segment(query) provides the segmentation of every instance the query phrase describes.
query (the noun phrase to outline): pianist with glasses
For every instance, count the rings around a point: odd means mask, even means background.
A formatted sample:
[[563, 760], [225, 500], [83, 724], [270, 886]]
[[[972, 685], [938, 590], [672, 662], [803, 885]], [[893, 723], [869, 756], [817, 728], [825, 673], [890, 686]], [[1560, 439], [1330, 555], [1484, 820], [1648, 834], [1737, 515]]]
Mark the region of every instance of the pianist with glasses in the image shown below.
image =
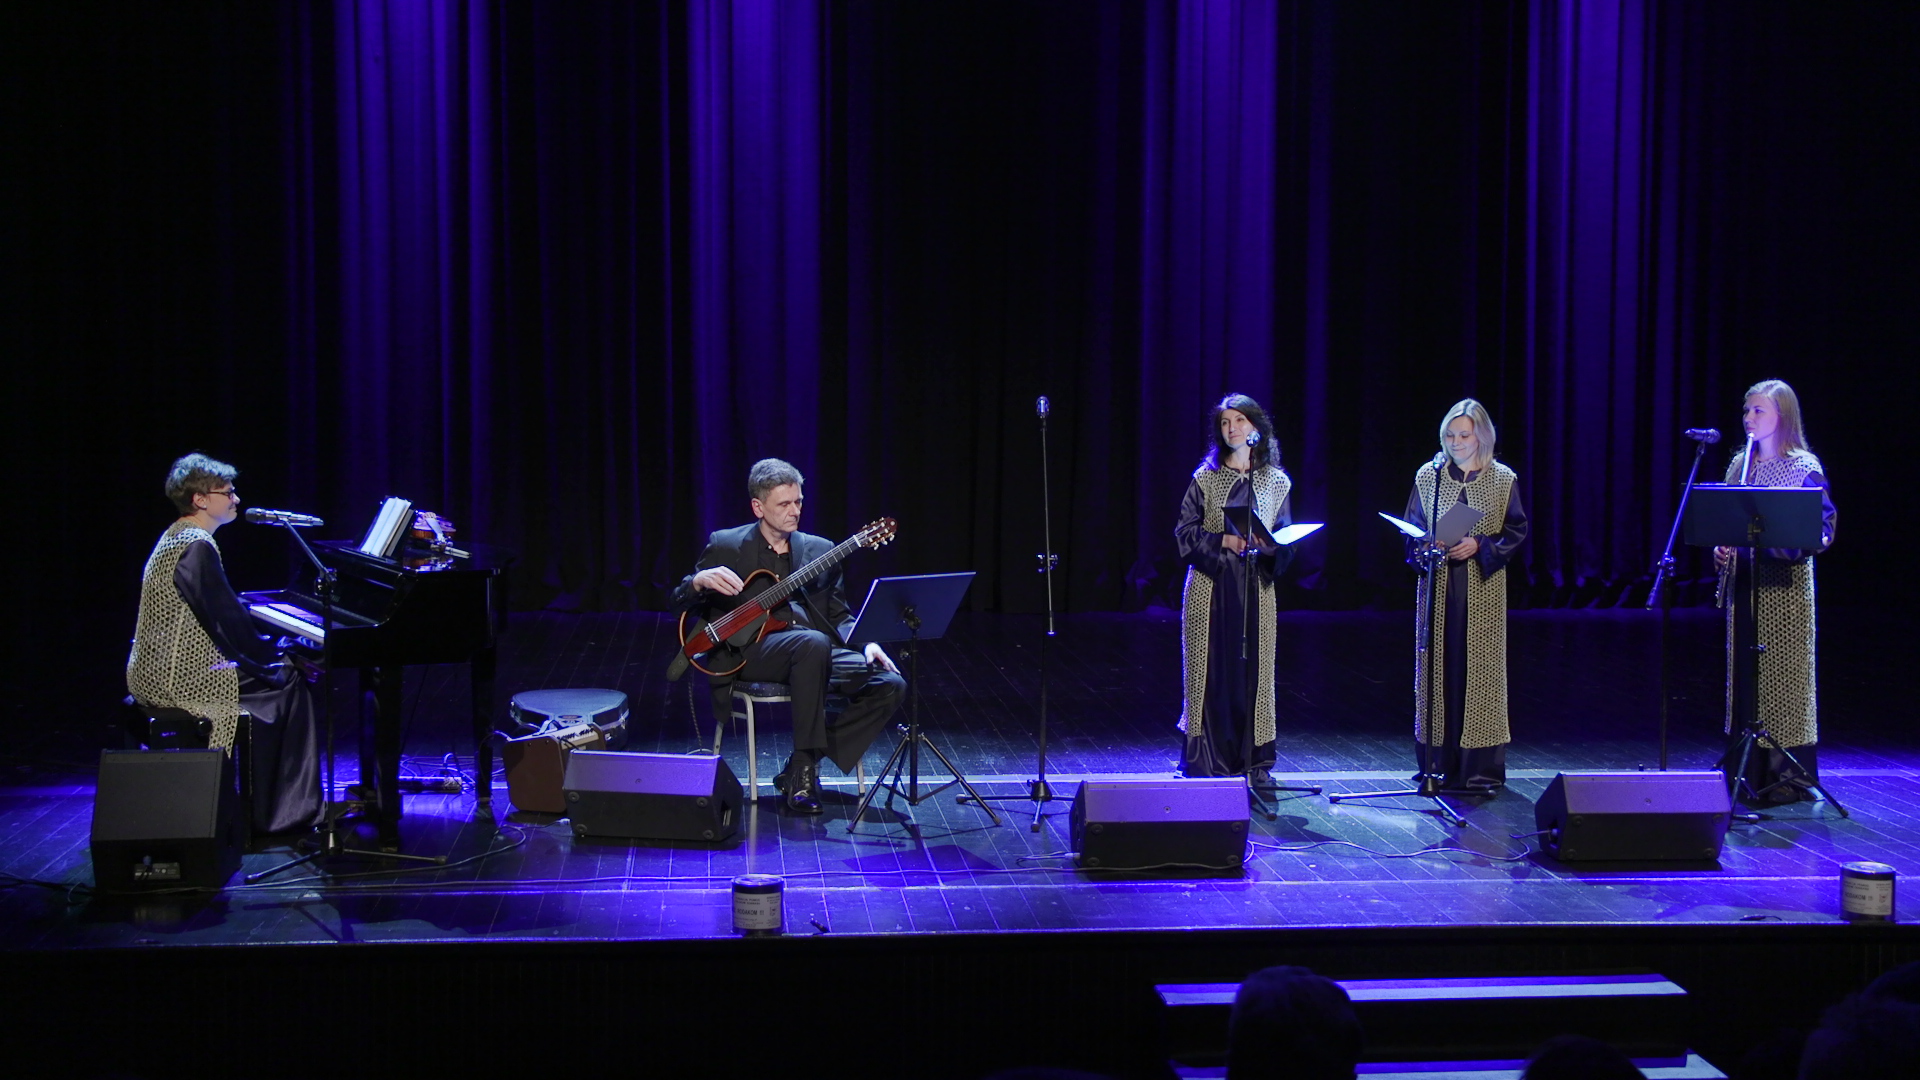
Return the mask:
[[239, 517], [235, 467], [194, 452], [171, 466], [164, 490], [181, 515], [164, 531], [146, 563], [135, 634], [126, 672], [130, 691], [146, 707], [181, 709], [212, 722], [210, 745], [231, 752], [240, 713], [249, 714], [255, 829], [267, 833], [310, 828], [320, 820], [321, 804], [313, 700], [307, 683], [274, 642], [256, 633], [248, 613], [226, 578], [213, 532]]

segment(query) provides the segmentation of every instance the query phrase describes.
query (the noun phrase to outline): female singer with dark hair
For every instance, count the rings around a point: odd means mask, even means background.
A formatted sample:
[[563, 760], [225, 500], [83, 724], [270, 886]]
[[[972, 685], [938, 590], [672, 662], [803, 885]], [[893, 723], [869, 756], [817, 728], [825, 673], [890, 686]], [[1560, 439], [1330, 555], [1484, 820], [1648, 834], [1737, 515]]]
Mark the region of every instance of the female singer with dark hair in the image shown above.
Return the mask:
[[[1263, 784], [1275, 759], [1275, 706], [1274, 683], [1276, 609], [1274, 581], [1292, 559], [1290, 547], [1257, 544], [1262, 529], [1250, 527], [1249, 514], [1270, 534], [1291, 523], [1290, 479], [1281, 468], [1279, 448], [1267, 412], [1248, 395], [1229, 394], [1209, 411], [1211, 447], [1193, 475], [1181, 505], [1175, 536], [1181, 558], [1187, 564], [1182, 630], [1185, 701], [1178, 727], [1183, 734], [1182, 773], [1187, 776], [1249, 775]], [[1255, 601], [1251, 611], [1246, 603], [1251, 574]], [[1247, 642], [1249, 659], [1242, 659], [1242, 641]]]
[[[1749, 388], [1743, 403], [1743, 427], [1750, 442], [1728, 465], [1726, 483], [1774, 487], [1810, 487], [1822, 490], [1823, 512], [1822, 544], [1816, 550], [1765, 549], [1751, 560], [1729, 548], [1716, 549], [1716, 557], [1730, 585], [1726, 624], [1729, 687], [1735, 686], [1737, 610], [1752, 595], [1766, 650], [1760, 654], [1756, 717], [1775, 742], [1762, 742], [1746, 773], [1750, 788], [1766, 803], [1785, 803], [1813, 797], [1806, 790], [1817, 781], [1817, 722], [1815, 662], [1815, 600], [1814, 557], [1832, 544], [1838, 519], [1822, 464], [1808, 447], [1796, 393], [1781, 380], [1765, 380]], [[1727, 733], [1737, 734], [1733, 696], [1728, 694]], [[1806, 772], [1794, 774], [1779, 747], [1785, 746]]]
[[[1529, 523], [1516, 488], [1516, 472], [1494, 459], [1496, 432], [1486, 407], [1470, 397], [1449, 408], [1440, 425], [1441, 452], [1417, 469], [1405, 512], [1407, 521], [1433, 532], [1432, 520], [1443, 517], [1457, 504], [1466, 504], [1481, 515], [1445, 553], [1441, 571], [1431, 575], [1433, 623], [1431, 645], [1423, 652], [1416, 641], [1416, 754], [1423, 770], [1429, 768], [1427, 748], [1432, 747], [1431, 771], [1444, 776], [1444, 789], [1491, 796], [1506, 782], [1505, 750], [1511, 740], [1506, 691], [1506, 565], [1528, 534]], [[1422, 657], [1434, 663], [1434, 677], [1429, 682]], [[1425, 541], [1409, 541], [1409, 559]]]
[[255, 632], [249, 615], [225, 576], [214, 531], [240, 516], [234, 466], [194, 453], [173, 463], [165, 490], [180, 514], [158, 540], [145, 566], [136, 629], [127, 666], [128, 689], [143, 706], [181, 709], [212, 722], [210, 746], [232, 752], [240, 713], [249, 713], [255, 830], [268, 833], [310, 827], [319, 822], [321, 799], [312, 696], [297, 670], [284, 662], [275, 643]]

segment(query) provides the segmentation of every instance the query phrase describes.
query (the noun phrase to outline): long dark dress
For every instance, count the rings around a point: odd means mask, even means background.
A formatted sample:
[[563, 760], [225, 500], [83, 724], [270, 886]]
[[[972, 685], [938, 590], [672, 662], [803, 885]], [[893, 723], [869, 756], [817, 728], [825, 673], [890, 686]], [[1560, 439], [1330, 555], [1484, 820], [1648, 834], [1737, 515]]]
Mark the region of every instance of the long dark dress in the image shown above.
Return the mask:
[[[1416, 721], [1416, 762], [1445, 777], [1448, 789], [1492, 792], [1506, 784], [1506, 747], [1511, 740], [1506, 703], [1506, 683], [1504, 567], [1528, 534], [1529, 524], [1512, 471], [1495, 462], [1488, 469], [1465, 472], [1449, 461], [1437, 490], [1441, 517], [1457, 502], [1475, 505], [1470, 494], [1495, 507], [1504, 499], [1504, 512], [1483, 518], [1470, 532], [1481, 540], [1472, 559], [1445, 562], [1444, 595], [1436, 597], [1436, 618], [1441, 628], [1438, 698], [1444, 703], [1444, 727], [1427, 766], [1420, 722]], [[1409, 522], [1428, 529], [1435, 489], [1431, 464], [1419, 471], [1404, 514]], [[1416, 660], [1416, 698], [1425, 693], [1424, 674]], [[1408, 540], [1409, 561], [1418, 542]]]
[[[1271, 766], [1275, 760], [1274, 678], [1275, 580], [1292, 559], [1291, 547], [1247, 558], [1224, 549], [1221, 541], [1230, 521], [1254, 512], [1270, 532], [1291, 524], [1290, 481], [1282, 470], [1268, 465], [1250, 475], [1204, 467], [1196, 472], [1183, 500], [1175, 533], [1178, 551], [1189, 567], [1183, 603], [1183, 647], [1186, 701], [1178, 728], [1184, 733], [1181, 770], [1186, 776], [1232, 776]], [[1251, 586], [1255, 604], [1245, 602]]]

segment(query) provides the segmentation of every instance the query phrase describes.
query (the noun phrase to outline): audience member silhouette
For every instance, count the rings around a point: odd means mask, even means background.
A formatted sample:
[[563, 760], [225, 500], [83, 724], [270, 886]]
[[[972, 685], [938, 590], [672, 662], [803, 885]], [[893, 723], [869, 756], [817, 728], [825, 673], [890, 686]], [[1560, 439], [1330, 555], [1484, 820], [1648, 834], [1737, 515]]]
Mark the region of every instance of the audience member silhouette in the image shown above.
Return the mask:
[[1299, 966], [1276, 966], [1257, 971], [1242, 983], [1233, 1006], [1229, 1029], [1228, 1080], [1255, 1080], [1283, 1077], [1293, 1080], [1353, 1080], [1363, 1041], [1363, 1032], [1346, 991], [1334, 982]]
[[1920, 963], [1911, 963], [1888, 971], [1861, 992], [1826, 1010], [1818, 1027], [1807, 1036], [1798, 1074], [1801, 1080], [1910, 1076], [1920, 1072]]
[[1605, 1042], [1582, 1035], [1566, 1034], [1549, 1039], [1538, 1047], [1530, 1058], [1522, 1075], [1523, 1080], [1643, 1080], [1644, 1075], [1624, 1053]]

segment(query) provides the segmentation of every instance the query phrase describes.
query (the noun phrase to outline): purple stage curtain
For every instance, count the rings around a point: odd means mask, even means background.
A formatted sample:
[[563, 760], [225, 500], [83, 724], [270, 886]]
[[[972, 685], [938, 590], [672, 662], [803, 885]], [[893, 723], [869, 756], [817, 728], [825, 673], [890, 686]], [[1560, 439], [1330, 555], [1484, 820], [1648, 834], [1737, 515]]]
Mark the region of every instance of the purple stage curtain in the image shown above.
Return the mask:
[[[7, 249], [23, 287], [6, 327], [12, 356], [32, 357], [9, 438], [24, 456], [54, 454], [114, 519], [55, 547], [44, 582], [83, 581], [77, 599], [36, 581], [29, 604], [72, 604], [116, 640], [132, 613], [131, 572], [168, 512], [154, 493], [167, 460], [195, 447], [239, 462], [250, 503], [317, 511], [350, 537], [390, 493], [451, 515], [469, 538], [519, 550], [516, 606], [658, 608], [711, 529], [746, 520], [745, 467], [759, 456], [786, 456], [809, 475], [808, 528], [837, 538], [881, 513], [901, 519], [900, 541], [849, 563], [850, 575], [975, 569], [974, 608], [1031, 612], [1042, 606], [1038, 395], [1049, 395], [1053, 533], [1067, 610], [1113, 610], [1176, 602], [1181, 576], [1169, 535], [1179, 491], [1206, 446], [1205, 405], [1231, 389], [1255, 394], [1274, 412], [1300, 519], [1331, 523], [1302, 553], [1283, 596], [1289, 606], [1405, 605], [1410, 593], [1396, 538], [1373, 514], [1398, 507], [1449, 403], [1471, 394], [1489, 405], [1536, 522], [1510, 577], [1516, 604], [1631, 605], [1640, 600], [1688, 462], [1681, 427], [1736, 428], [1740, 389], [1774, 375], [1796, 383], [1849, 525], [1822, 573], [1823, 598], [1878, 595], [1876, 572], [1841, 552], [1914, 532], [1908, 501], [1855, 497], [1901, 426], [1877, 372], [1916, 353], [1912, 126], [1916, 14], [1904, 7], [1573, 0], [1480, 4], [1227, 0], [876, 3], [857, 0], [537, 4], [342, 0], [126, 6], [114, 20], [35, 5], [15, 32]], [[227, 561], [245, 586], [283, 574], [279, 544], [235, 533]]]

